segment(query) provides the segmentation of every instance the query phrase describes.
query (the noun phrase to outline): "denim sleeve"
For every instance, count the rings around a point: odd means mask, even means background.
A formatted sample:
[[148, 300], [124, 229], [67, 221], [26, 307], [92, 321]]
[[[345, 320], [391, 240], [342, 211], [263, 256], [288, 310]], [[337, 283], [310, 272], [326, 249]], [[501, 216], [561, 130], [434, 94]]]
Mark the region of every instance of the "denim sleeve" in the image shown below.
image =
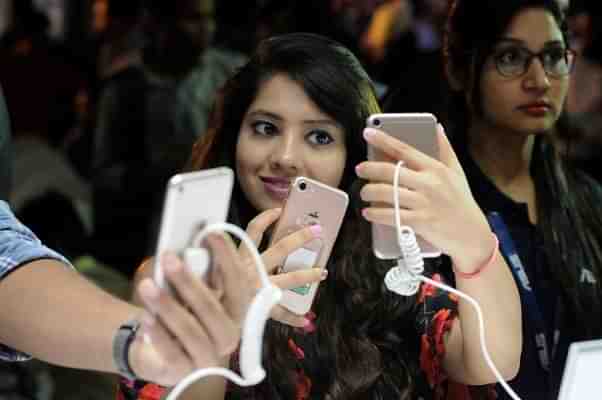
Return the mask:
[[[26, 227], [18, 221], [11, 211], [7, 203], [0, 200], [0, 280], [19, 267], [29, 262], [41, 259], [54, 259], [64, 263], [68, 267], [72, 267], [68, 260], [58, 253], [44, 246], [36, 236]], [[0, 344], [0, 360], [13, 361], [22, 361], [31, 358], [27, 355], [19, 352]]]

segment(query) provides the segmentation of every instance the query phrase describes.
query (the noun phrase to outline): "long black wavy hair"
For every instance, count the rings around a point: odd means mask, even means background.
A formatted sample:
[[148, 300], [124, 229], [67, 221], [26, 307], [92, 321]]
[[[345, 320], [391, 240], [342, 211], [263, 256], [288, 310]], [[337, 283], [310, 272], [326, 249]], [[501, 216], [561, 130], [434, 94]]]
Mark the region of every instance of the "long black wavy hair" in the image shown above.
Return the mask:
[[[317, 331], [307, 336], [292, 328], [272, 321], [266, 328], [263, 363], [267, 371], [266, 381], [257, 387], [237, 390], [233, 397], [284, 399], [295, 398], [299, 371], [311, 378], [311, 398], [346, 399], [413, 398], [418, 366], [419, 339], [415, 329], [415, 298], [404, 298], [392, 294], [383, 286], [383, 278], [390, 265], [375, 260], [370, 247], [370, 224], [360, 216], [359, 188], [362, 183], [355, 178], [354, 168], [366, 156], [366, 145], [361, 136], [366, 117], [380, 111], [371, 81], [354, 55], [339, 43], [316, 34], [294, 33], [271, 38], [262, 41], [249, 61], [224, 87], [213, 111], [209, 130], [195, 146], [189, 168], [194, 169], [222, 166], [235, 167], [235, 149], [244, 115], [264, 82], [282, 72], [302, 87], [307, 95], [318, 107], [344, 127], [347, 152], [347, 159], [340, 188], [350, 194], [350, 205], [328, 265], [329, 277], [320, 286], [313, 307], [316, 316]], [[229, 219], [243, 227], [257, 214], [236, 182]], [[306, 358], [298, 360], [288, 346], [290, 338], [303, 349]]]
[[[575, 327], [574, 336], [578, 339], [588, 339], [602, 336], [601, 286], [602, 282], [602, 193], [599, 186], [587, 175], [573, 166], [564, 151], [554, 146], [553, 131], [539, 137], [534, 148], [533, 159], [538, 161], [532, 168], [535, 187], [538, 219], [537, 229], [544, 239], [544, 249], [553, 276], [568, 307], [564, 314], [566, 327]], [[473, 112], [482, 114], [482, 95], [480, 83], [484, 65], [494, 46], [517, 14], [526, 8], [541, 8], [552, 14], [563, 34], [565, 43], [568, 47], [568, 32], [565, 18], [556, 0], [456, 0], [451, 4], [444, 43], [444, 56], [449, 69], [456, 79], [460, 79], [471, 92], [468, 97], [464, 91], [455, 92], [450, 103], [450, 123], [455, 146], [466, 146], [470, 116], [466, 98], [472, 99]], [[582, 267], [593, 273], [598, 283], [589, 288], [581, 284]], [[563, 112], [556, 125], [555, 130], [562, 129], [567, 123], [567, 116]]]

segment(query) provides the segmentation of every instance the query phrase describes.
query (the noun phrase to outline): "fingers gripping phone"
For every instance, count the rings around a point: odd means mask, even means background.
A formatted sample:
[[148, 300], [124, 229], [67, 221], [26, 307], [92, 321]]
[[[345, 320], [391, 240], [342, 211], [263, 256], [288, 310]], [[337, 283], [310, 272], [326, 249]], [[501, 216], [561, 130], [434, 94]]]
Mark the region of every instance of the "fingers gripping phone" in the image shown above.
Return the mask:
[[160, 256], [166, 251], [172, 251], [179, 255], [196, 276], [202, 278], [206, 276], [210, 266], [210, 255], [207, 249], [200, 247], [198, 243], [194, 243], [195, 238], [202, 229], [209, 224], [216, 222], [226, 222], [234, 180], [233, 170], [226, 168], [216, 168], [207, 170], [176, 174], [168, 181], [164, 202], [156, 252], [154, 274], [155, 280], [160, 287], [167, 288], [162, 267], [160, 263]]
[[[289, 255], [282, 266], [281, 272], [290, 272], [298, 270], [317, 267], [322, 268], [326, 266], [344, 218], [348, 204], [348, 196], [345, 192], [305, 177], [298, 177], [293, 181], [280, 218], [270, 241], [270, 246], [284, 237], [305, 227], [318, 224], [322, 227], [322, 235], [320, 239], [314, 239]], [[280, 304], [294, 313], [301, 315], [309, 312], [318, 287], [318, 282], [285, 291]]]
[[[392, 114], [373, 114], [367, 120], [367, 126], [380, 130], [415, 148], [421, 152], [435, 159], [439, 159], [439, 151], [437, 139], [437, 121], [434, 115], [427, 113], [408, 113]], [[372, 242], [374, 255], [381, 259], [397, 259], [402, 256], [397, 239], [395, 227], [387, 225], [372, 223]], [[441, 251], [418, 235], [417, 240], [423, 257], [437, 257], [441, 255]], [[368, 150], [368, 161], [392, 161], [385, 154], [369, 145]]]

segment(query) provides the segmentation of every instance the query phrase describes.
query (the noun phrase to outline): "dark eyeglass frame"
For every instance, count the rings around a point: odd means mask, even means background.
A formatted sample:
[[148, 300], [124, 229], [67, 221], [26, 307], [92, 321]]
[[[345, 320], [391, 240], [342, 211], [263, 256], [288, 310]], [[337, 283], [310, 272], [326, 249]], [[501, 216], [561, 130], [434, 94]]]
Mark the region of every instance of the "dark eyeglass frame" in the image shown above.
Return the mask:
[[[496, 50], [492, 55], [492, 59], [498, 73], [503, 76], [509, 78], [518, 78], [526, 75], [530, 68], [534, 59], [538, 58], [547, 76], [552, 78], [559, 79], [570, 75], [575, 65], [575, 60], [577, 55], [575, 51], [569, 48], [564, 48], [564, 58], [568, 67], [566, 72], [560, 73], [550, 70], [543, 57], [553, 51], [558, 51], [558, 48], [545, 48], [538, 52], [533, 52], [523, 45], [519, 44], [509, 45], [498, 53]], [[512, 49], [518, 49], [528, 55], [528, 56], [525, 60], [521, 71], [517, 73], [509, 73], [500, 66], [499, 60], [505, 52]], [[511, 41], [502, 39], [501, 42], [506, 41], [512, 42]]]

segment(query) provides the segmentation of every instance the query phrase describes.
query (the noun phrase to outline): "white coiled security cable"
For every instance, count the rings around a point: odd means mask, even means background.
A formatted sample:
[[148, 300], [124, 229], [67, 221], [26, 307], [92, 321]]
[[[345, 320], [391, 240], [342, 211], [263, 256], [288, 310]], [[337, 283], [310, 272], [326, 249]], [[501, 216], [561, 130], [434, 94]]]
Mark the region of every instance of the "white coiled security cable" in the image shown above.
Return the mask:
[[394, 205], [396, 233], [402, 256], [395, 267], [391, 268], [387, 273], [384, 281], [387, 288], [391, 291], [404, 296], [411, 296], [417, 293], [421, 282], [448, 291], [469, 302], [476, 310], [479, 323], [480, 344], [486, 363], [494, 374], [498, 382], [513, 400], [520, 400], [519, 396], [512, 390], [493, 363], [486, 345], [484, 321], [481, 308], [477, 301], [468, 295], [443, 283], [432, 280], [422, 275], [424, 271], [424, 261], [412, 227], [401, 225], [399, 199], [398, 193], [399, 181], [403, 161], [399, 161], [396, 166], [393, 185], [394, 189]]

